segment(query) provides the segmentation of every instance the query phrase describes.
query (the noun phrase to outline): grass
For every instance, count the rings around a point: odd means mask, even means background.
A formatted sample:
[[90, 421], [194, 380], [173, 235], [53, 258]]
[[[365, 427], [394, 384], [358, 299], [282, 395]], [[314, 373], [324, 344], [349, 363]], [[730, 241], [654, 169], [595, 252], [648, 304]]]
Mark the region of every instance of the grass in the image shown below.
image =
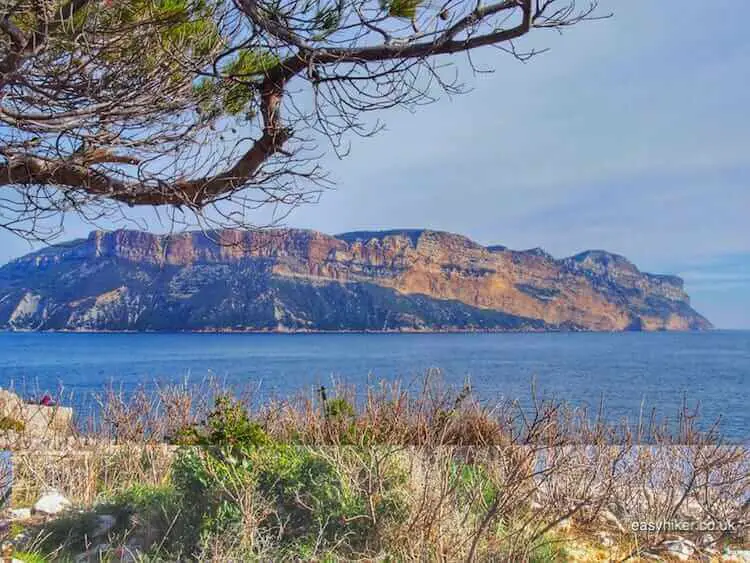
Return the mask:
[[[611, 423], [555, 401], [535, 401], [527, 410], [512, 402], [485, 405], [466, 387], [455, 391], [428, 377], [416, 394], [390, 382], [368, 388], [359, 402], [353, 389], [340, 388], [251, 408], [248, 400], [214, 388], [211, 392], [166, 387], [151, 395], [144, 390], [129, 397], [116, 393], [105, 394], [101, 403], [102, 419], [62, 441], [50, 436], [55, 450], [15, 451], [14, 503], [28, 506], [42, 488], [54, 486], [72, 499], [77, 510], [50, 521], [39, 522], [22, 531], [28, 538], [18, 546], [41, 560], [65, 560], [100, 543], [108, 543], [114, 561], [120, 547], [137, 550], [142, 561], [392, 560], [553, 561], [607, 558], [636, 559], [648, 551], [657, 552], [667, 534], [632, 532], [629, 522], [711, 518], [743, 523], [747, 518], [750, 495], [750, 457], [746, 448], [722, 444], [715, 427], [700, 433], [695, 415], [684, 409], [673, 425], [654, 419], [637, 427]], [[101, 514], [114, 516], [115, 524], [105, 537], [90, 537]], [[591, 541], [596, 531], [607, 531], [615, 545], [604, 549]], [[716, 547], [743, 543], [743, 538], [729, 534], [717, 538]], [[617, 514], [621, 528], [603, 513]]]

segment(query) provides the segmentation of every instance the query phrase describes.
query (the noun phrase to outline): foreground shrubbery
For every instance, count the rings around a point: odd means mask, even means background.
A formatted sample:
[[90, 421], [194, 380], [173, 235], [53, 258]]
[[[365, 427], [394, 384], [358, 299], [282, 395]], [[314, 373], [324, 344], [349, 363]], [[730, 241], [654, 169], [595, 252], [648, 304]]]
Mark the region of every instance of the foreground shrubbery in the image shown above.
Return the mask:
[[[55, 486], [83, 508], [52, 519], [40, 518], [9, 530], [31, 554], [61, 560], [86, 552], [86, 560], [138, 558], [151, 561], [384, 560], [440, 560], [533, 561], [625, 559], [643, 557], [706, 557], [742, 546], [750, 496], [750, 457], [745, 447], [721, 445], [715, 432], [697, 432], [694, 418], [686, 409], [674, 424], [613, 425], [556, 402], [538, 402], [524, 410], [514, 403], [483, 405], [466, 389], [456, 392], [428, 381], [415, 396], [393, 384], [372, 388], [357, 406], [352, 390], [319, 391], [314, 398], [268, 403], [262, 408], [248, 409], [247, 403], [218, 392], [197, 394], [171, 388], [151, 397], [144, 392], [127, 399], [112, 393], [102, 403], [103, 420], [83, 434], [64, 440], [68, 447], [56, 452], [19, 452], [16, 457], [15, 504], [29, 504], [42, 487]], [[735, 529], [692, 533], [633, 530], [632, 522], [708, 521], [733, 524]], [[104, 534], [98, 532], [104, 514], [109, 524]]]

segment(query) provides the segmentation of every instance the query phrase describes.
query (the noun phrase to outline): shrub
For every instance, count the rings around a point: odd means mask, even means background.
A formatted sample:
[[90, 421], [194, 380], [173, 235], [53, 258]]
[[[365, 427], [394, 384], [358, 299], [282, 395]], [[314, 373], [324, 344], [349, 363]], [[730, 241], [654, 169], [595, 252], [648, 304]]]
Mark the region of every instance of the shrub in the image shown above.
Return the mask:
[[216, 398], [214, 408], [207, 417], [205, 424], [187, 426], [178, 430], [171, 441], [176, 444], [188, 446], [196, 445], [200, 446], [232, 450], [246, 447], [266, 444], [270, 442], [266, 433], [260, 425], [250, 419], [247, 409], [243, 403], [223, 394]]
[[16, 432], [20, 433], [24, 431], [25, 427], [24, 422], [8, 416], [0, 417], [0, 432], [8, 432], [6, 431]]
[[[174, 466], [173, 481], [184, 505], [183, 518], [190, 522], [182, 527], [195, 530], [193, 543], [190, 547], [193, 552], [204, 547], [208, 539], [229, 534], [248, 540], [257, 537], [274, 537], [279, 549], [290, 556], [306, 559], [337, 546], [346, 546], [347, 555], [372, 551], [379, 541], [378, 525], [405, 519], [408, 514], [408, 505], [399, 488], [406, 483], [406, 473], [389, 470], [381, 477], [378, 489], [369, 499], [366, 487], [356, 481], [357, 471], [349, 471], [351, 459], [330, 459], [327, 451], [303, 446], [272, 444], [264, 447], [255, 446], [234, 451], [231, 456], [226, 450], [191, 449], [182, 451]], [[369, 451], [352, 448], [352, 457], [370, 455]]]
[[346, 531], [351, 518], [356, 518], [364, 513], [363, 499], [353, 493], [350, 486], [333, 465], [310, 448], [284, 445], [259, 451], [258, 483], [259, 491], [277, 506], [279, 518], [287, 523], [283, 532], [286, 540], [291, 542], [313, 540], [319, 534], [329, 541], [335, 541], [338, 536]]
[[250, 420], [246, 407], [239, 401], [233, 400], [229, 395], [221, 395], [216, 399], [214, 411], [209, 414], [207, 424], [208, 434], [206, 438], [206, 444], [212, 446], [238, 448], [269, 444], [269, 438], [259, 424]]
[[135, 485], [111, 495], [96, 507], [95, 511], [100, 514], [109, 514], [115, 516], [116, 520], [112, 533], [118, 533], [127, 534], [138, 528], [139, 533], [145, 533], [151, 539], [157, 539], [165, 545], [171, 545], [178, 540], [182, 530], [175, 526], [182, 508], [177, 492], [172, 486]]
[[325, 402], [325, 413], [328, 418], [337, 419], [353, 419], [356, 413], [354, 408], [346, 399], [338, 397]]
[[239, 532], [243, 516], [238, 498], [243, 491], [252, 488], [252, 470], [245, 459], [240, 460], [227, 452], [218, 456], [205, 449], [191, 448], [180, 452], [173, 466], [172, 480], [181, 504], [185, 508], [181, 514], [180, 528], [186, 531], [181, 540], [188, 553], [195, 553], [210, 536]]
[[[114, 543], [138, 537], [139, 544], [163, 546], [174, 553], [181, 553], [183, 549], [183, 536], [190, 536], [190, 531], [180, 527], [179, 513], [186, 507], [180, 506], [175, 489], [168, 486], [161, 487], [137, 485], [109, 495], [91, 510], [79, 512], [68, 512], [31, 529], [32, 535], [36, 537], [34, 554], [40, 552], [50, 554], [50, 559], [67, 561], [66, 557], [72, 557], [103, 541], [104, 537], [95, 538], [91, 535], [99, 525], [99, 515], [104, 514], [115, 516], [115, 524], [107, 533], [107, 539]], [[29, 530], [22, 528], [23, 535], [29, 535]], [[38, 559], [26, 559], [31, 562]]]

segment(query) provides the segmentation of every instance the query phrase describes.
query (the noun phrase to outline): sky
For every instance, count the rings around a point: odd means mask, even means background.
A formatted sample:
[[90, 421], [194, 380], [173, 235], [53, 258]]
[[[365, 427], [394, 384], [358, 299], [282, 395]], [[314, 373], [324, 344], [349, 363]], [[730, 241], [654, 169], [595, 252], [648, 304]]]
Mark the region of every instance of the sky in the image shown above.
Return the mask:
[[[541, 247], [559, 258], [593, 247], [625, 255], [642, 270], [683, 276], [694, 307], [720, 328], [750, 328], [750, 59], [750, 35], [746, 33], [750, 3], [739, 0], [600, 1], [600, 14], [613, 13], [613, 18], [572, 27], [563, 34], [542, 30], [533, 32], [520, 46], [550, 49], [525, 64], [493, 49], [477, 52], [474, 62], [495, 72], [474, 76], [458, 58], [457, 64], [471, 92], [426, 106], [413, 113], [395, 108], [380, 115], [387, 128], [374, 138], [352, 139], [351, 154], [344, 159], [323, 158], [337, 187], [322, 194], [319, 204], [298, 208], [285, 222], [286, 226], [316, 229], [330, 233], [364, 229], [428, 228], [461, 233], [483, 244], [502, 244], [517, 249]], [[0, 263], [30, 251], [27, 243], [0, 231]], [[91, 228], [73, 219], [65, 224], [69, 239], [85, 235]]]

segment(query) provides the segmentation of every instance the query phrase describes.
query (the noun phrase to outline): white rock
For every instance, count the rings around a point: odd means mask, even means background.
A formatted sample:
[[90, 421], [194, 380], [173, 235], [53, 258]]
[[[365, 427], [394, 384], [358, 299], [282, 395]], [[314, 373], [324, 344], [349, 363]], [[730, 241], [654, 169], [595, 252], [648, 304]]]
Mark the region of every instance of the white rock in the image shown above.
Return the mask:
[[30, 508], [19, 508], [17, 509], [10, 509], [8, 512], [8, 516], [10, 520], [25, 520], [30, 519], [32, 515]]
[[682, 543], [695, 551], [697, 547], [695, 542], [692, 541], [681, 536], [677, 536], [676, 540]]
[[700, 546], [711, 546], [715, 544], [716, 540], [716, 538], [712, 535], [707, 533], [702, 536], [701, 537], [698, 542]]
[[685, 561], [689, 560], [693, 555], [695, 551], [692, 542], [682, 539], [666, 541], [661, 545], [662, 549], [672, 557]]
[[56, 490], [51, 490], [46, 492], [38, 499], [33, 508], [33, 512], [51, 515], [55, 515], [71, 507], [71, 502]]
[[603, 531], [600, 531], [595, 534], [596, 538], [601, 545], [605, 547], [612, 547], [615, 543], [612, 537], [608, 533]]
[[728, 561], [746, 563], [750, 563], [750, 550], [741, 550], [727, 549], [723, 554], [723, 561]]
[[99, 537], [104, 535], [108, 533], [115, 525], [117, 520], [115, 516], [107, 514], [102, 514], [97, 516], [97, 526], [92, 533], [92, 537]]
[[0, 388], [0, 418], [6, 417], [22, 423], [24, 427], [23, 435], [28, 438], [49, 438], [55, 435], [69, 435], [72, 427], [72, 420], [73, 412], [71, 408], [58, 406], [45, 406], [33, 404], [26, 404], [17, 394]]
[[603, 510], [600, 514], [601, 519], [617, 528], [617, 530], [623, 533], [626, 531], [624, 527], [619, 520], [611, 511], [607, 510]]

